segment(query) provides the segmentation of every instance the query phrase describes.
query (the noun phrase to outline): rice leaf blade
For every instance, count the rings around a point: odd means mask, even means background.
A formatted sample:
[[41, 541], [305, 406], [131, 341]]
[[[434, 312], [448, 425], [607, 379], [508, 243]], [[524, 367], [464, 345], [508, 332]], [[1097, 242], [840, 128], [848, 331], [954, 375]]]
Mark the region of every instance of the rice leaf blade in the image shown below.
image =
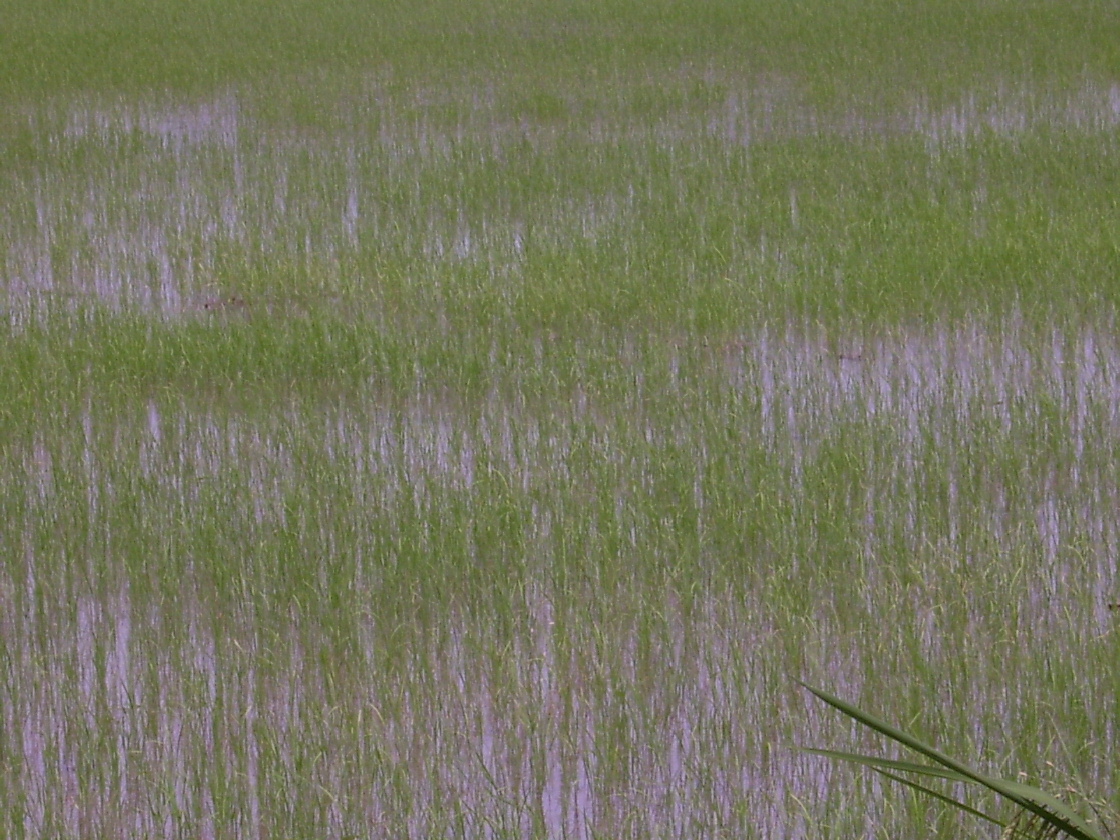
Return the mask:
[[971, 806], [966, 803], [902, 777], [882, 770], [876, 769], [878, 773], [894, 781], [909, 787], [953, 806], [972, 815], [993, 823], [1003, 828], [1006, 823]]
[[836, 696], [798, 680], [799, 684], [824, 702], [871, 729], [915, 751], [961, 775], [966, 780], [990, 789], [1021, 807], [1036, 814], [1048, 824], [1055, 826], [1077, 840], [1106, 840], [1074, 810], [1057, 798], [1036, 787], [987, 776], [948, 756], [917, 738], [877, 717], [866, 712]]
[[814, 748], [801, 748], [804, 752], [823, 756], [837, 760], [860, 764], [876, 769], [887, 769], [911, 773], [958, 782], [971, 782], [972, 780], [954, 771], [917, 763], [892, 759], [888, 759], [847, 752]]

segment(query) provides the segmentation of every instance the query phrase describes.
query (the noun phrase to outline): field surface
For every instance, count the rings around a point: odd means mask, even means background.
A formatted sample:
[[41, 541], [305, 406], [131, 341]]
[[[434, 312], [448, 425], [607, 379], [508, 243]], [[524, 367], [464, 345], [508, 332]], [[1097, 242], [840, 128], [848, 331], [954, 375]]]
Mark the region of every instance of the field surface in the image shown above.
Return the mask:
[[1120, 581], [1120, 12], [1114, 3], [1025, 0], [607, 2], [199, 0], [0, 3], [0, 835], [15, 838], [760, 838], [946, 838], [999, 835], [913, 793], [799, 750], [803, 745], [874, 751], [877, 744], [799, 689], [797, 678], [845, 697], [984, 769], [1120, 803]]

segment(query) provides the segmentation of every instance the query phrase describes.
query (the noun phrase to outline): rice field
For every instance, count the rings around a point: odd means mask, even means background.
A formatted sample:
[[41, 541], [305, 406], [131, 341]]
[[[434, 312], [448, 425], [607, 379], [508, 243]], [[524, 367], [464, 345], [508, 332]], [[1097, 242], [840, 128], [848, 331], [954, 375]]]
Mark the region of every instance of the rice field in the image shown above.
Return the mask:
[[931, 801], [799, 750], [803, 745], [874, 751], [877, 744], [812, 700], [795, 680], [825, 687], [987, 770], [1120, 802], [1119, 734], [1120, 284], [1120, 14], [1107, 3], [803, 3], [365, 3], [113, 1], [93, 17], [84, 6], [0, 3], [0, 448], [0, 833], [15, 838], [864, 838], [998, 836]]

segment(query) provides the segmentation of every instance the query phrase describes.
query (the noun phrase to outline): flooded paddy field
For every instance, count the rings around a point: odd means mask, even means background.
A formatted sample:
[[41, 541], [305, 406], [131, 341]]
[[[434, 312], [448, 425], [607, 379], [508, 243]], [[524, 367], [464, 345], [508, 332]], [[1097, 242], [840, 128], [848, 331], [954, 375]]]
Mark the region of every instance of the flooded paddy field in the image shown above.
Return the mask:
[[[1120, 342], [1116, 327], [1120, 233], [1115, 180], [1120, 94], [1103, 6], [1070, 6], [1065, 27], [1040, 3], [1024, 13], [1047, 37], [968, 2], [952, 6], [984, 18], [969, 53], [938, 75], [967, 21], [890, 42], [868, 36], [882, 9], [794, 13], [765, 30], [735, 3], [682, 17], [667, 3], [654, 20], [622, 7], [502, 16], [493, 11], [389, 13], [395, 39], [426, 21], [447, 36], [359, 59], [360, 29], [341, 3], [321, 26], [350, 34], [273, 79], [227, 56], [216, 79], [177, 56], [150, 60], [153, 81], [125, 83], [88, 56], [88, 83], [30, 72], [7, 53], [9, 108], [0, 117], [0, 822], [8, 837], [419, 838], [958, 837], [986, 830], [931, 802], [798, 748], [877, 749], [797, 686], [797, 678], [840, 694], [985, 769], [1117, 801]], [[286, 43], [282, 21], [261, 36]], [[45, 25], [20, 12], [19, 32]]]

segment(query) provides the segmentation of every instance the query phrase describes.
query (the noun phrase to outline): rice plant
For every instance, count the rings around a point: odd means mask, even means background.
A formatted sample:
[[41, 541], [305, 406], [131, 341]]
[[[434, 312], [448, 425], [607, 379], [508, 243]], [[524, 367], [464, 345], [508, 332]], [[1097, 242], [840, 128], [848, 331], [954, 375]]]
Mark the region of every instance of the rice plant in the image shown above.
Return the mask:
[[[1117, 703], [1115, 614], [1120, 503], [1120, 217], [1116, 213], [1118, 8], [1098, 1], [672, 0], [143, 0], [0, 2], [0, 785], [0, 836], [25, 837], [619, 838], [915, 836], [929, 819], [924, 799], [895, 806], [787, 745], [826, 732], [831, 713], [804, 717], [784, 675], [899, 697], [908, 716], [948, 695], [984, 712], [945, 751], [970, 756], [977, 744], [1040, 777], [1027, 746], [1051, 730], [1075, 746], [1072, 764], [1094, 789], [1116, 788]], [[953, 813], [929, 833], [957, 840]], [[1008, 684], [1007, 670], [1039, 676]]]

